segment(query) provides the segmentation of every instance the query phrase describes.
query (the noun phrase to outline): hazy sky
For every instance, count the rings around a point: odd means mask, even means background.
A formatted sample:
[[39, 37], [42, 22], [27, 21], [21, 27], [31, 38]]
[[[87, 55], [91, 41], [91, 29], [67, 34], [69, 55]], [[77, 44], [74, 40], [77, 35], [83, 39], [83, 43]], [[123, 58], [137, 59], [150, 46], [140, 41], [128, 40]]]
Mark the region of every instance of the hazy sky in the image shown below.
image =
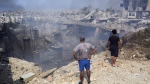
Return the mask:
[[[20, 8], [29, 9], [77, 9], [90, 5], [94, 8], [107, 9], [105, 8], [109, 7], [110, 4], [109, 4], [111, 0], [0, 0], [0, 10], [5, 9], [3, 10], [8, 9], [22, 9]], [[112, 0], [115, 1], [119, 1], [117, 0]]]
[[18, 0], [18, 4], [21, 4], [23, 7], [28, 8], [38, 8], [42, 9], [40, 8], [53, 9], [75, 9], [80, 8], [85, 6], [90, 5], [93, 7], [102, 7], [102, 9], [106, 7], [106, 6], [105, 4], [109, 1], [107, 0], [103, 0], [101, 3], [101, 0]]

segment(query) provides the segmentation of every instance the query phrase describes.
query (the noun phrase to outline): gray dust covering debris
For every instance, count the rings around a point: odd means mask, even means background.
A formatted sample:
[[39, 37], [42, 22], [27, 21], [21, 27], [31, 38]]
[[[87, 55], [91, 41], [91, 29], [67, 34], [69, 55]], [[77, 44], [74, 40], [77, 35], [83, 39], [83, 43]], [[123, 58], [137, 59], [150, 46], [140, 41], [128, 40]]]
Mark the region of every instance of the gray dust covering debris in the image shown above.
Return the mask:
[[[20, 84], [24, 82], [19, 78], [23, 75], [33, 73], [36, 75], [26, 84], [77, 84], [79, 81], [79, 76], [78, 63], [74, 60], [73, 55], [73, 50], [76, 45], [79, 44], [79, 37], [85, 37], [86, 42], [90, 43], [95, 46], [97, 50], [96, 54], [92, 56], [91, 63], [91, 84], [108, 84], [112, 83], [117, 84], [125, 84], [129, 83], [136, 84], [148, 84], [150, 81], [150, 67], [149, 63], [150, 57], [150, 37], [150, 0], [104, 0], [103, 2], [100, 0], [64, 0], [64, 2], [61, 0], [29, 0], [2, 0], [0, 4], [0, 84], [13, 84], [11, 83]], [[112, 67], [110, 64], [110, 51], [107, 50], [107, 45], [108, 39], [113, 29], [117, 29], [117, 36], [119, 36], [121, 40], [122, 46], [121, 52], [119, 52], [119, 58], [117, 59], [117, 63], [120, 67]], [[84, 82], [86, 84], [86, 76]]]

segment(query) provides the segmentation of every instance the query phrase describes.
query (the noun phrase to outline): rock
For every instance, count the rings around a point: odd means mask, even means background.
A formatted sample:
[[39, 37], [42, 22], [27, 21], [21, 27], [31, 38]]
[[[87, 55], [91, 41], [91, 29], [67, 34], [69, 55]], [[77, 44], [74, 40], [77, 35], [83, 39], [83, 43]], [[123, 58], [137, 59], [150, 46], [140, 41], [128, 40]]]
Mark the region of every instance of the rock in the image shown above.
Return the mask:
[[68, 82], [64, 82], [61, 84], [70, 84]]
[[70, 78], [70, 82], [72, 82], [72, 80], [74, 79]]
[[125, 51], [123, 50], [121, 50], [120, 54], [123, 55], [125, 54]]
[[76, 73], [76, 77], [79, 77], [80, 76], [80, 72], [78, 73]]
[[70, 74], [69, 72], [67, 76], [70, 77], [76, 74], [74, 72], [70, 72]]
[[108, 63], [110, 61], [106, 60], [105, 59], [105, 63]]
[[136, 76], [138, 76], [138, 74], [133, 74]]
[[137, 55], [133, 55], [132, 58], [133, 58]]
[[75, 82], [71, 82], [71, 84], [77, 84]]
[[49, 75], [46, 79], [47, 81], [52, 82], [53, 80], [54, 79], [50, 76]]

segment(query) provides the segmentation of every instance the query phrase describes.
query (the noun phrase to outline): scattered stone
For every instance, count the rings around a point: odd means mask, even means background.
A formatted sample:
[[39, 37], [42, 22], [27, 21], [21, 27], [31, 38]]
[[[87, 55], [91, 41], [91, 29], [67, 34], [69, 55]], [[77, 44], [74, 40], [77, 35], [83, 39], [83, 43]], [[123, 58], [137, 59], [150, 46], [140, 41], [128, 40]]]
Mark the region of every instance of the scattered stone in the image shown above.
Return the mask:
[[46, 79], [47, 81], [52, 82], [53, 80], [54, 79], [50, 76], [49, 75]]

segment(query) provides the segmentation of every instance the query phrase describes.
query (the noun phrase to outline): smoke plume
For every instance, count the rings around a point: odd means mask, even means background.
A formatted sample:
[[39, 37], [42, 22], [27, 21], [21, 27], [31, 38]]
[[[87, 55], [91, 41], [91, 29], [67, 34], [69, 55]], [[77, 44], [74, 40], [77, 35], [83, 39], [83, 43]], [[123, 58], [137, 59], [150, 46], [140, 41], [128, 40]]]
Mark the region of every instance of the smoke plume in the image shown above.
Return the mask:
[[102, 0], [104, 1], [100, 0], [1, 0], [0, 5], [0, 10], [20, 10], [24, 8], [25, 11], [25, 9], [29, 10], [27, 9], [31, 10], [29, 9], [41, 10], [45, 9], [52, 10], [63, 10], [61, 9], [67, 10], [74, 9], [78, 9], [82, 8], [86, 6], [91, 6], [93, 8], [106, 9], [111, 7], [114, 8], [118, 8], [120, 4], [121, 0]]
[[1, 0], [0, 3], [0, 10], [19, 10], [23, 9], [21, 5], [17, 4], [16, 0]]
[[89, 5], [94, 8], [98, 8], [102, 9], [106, 8], [107, 5], [106, 5], [109, 0], [103, 0], [105, 1], [97, 0], [23, 0], [25, 1], [21, 0], [17, 0], [19, 4], [20, 4], [26, 9], [55, 9], [53, 10], [58, 9], [58, 10], [61, 9], [79, 9], [86, 6], [90, 6]]
[[107, 8], [120, 9], [121, 8], [120, 5], [123, 1], [121, 0], [109, 0], [107, 4]]

